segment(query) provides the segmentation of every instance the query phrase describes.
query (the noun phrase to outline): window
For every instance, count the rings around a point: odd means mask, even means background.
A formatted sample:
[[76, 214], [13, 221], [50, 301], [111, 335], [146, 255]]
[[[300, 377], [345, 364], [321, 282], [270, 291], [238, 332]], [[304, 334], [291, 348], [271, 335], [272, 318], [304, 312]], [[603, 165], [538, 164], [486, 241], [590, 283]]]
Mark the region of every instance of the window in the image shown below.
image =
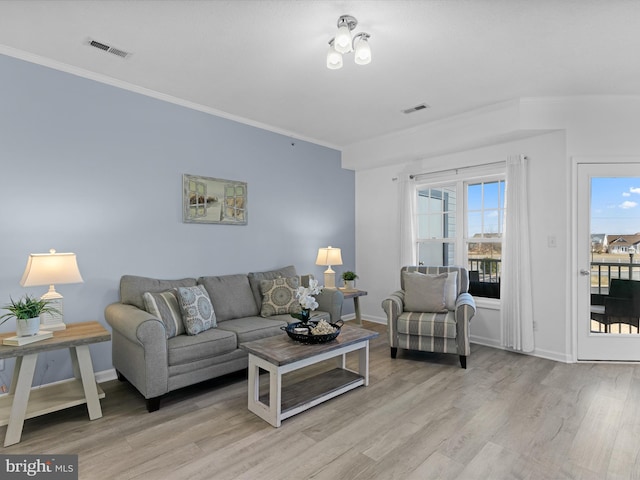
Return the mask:
[[466, 265], [470, 273], [470, 292], [475, 296], [493, 298], [500, 298], [500, 284], [503, 226], [505, 210], [504, 204], [505, 182], [503, 175], [495, 176], [469, 179], [461, 179], [439, 184], [422, 184], [417, 187], [416, 212], [416, 253], [418, 264], [425, 265]]

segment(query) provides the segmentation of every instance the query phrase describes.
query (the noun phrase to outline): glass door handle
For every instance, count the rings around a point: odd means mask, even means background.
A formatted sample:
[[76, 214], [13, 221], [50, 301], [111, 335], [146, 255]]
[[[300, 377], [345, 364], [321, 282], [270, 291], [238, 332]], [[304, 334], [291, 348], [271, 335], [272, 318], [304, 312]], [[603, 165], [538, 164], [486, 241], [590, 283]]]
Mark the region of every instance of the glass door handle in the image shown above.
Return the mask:
[[582, 269], [580, 271], [580, 275], [585, 276], [587, 276], [591, 274], [590, 270]]

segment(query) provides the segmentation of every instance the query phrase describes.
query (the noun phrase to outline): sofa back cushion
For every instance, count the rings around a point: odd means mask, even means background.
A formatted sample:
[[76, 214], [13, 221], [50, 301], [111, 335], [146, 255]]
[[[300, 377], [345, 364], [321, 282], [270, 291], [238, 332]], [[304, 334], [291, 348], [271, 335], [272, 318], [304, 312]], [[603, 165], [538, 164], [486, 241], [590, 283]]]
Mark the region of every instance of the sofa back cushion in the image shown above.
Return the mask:
[[214, 276], [200, 277], [197, 282], [204, 286], [210, 297], [216, 316], [217, 322], [222, 322], [232, 319], [258, 315], [260, 311], [260, 307], [255, 302], [247, 274], [233, 274], [235, 275]]
[[196, 282], [195, 278], [187, 278], [176, 280], [161, 280], [145, 277], [130, 275], [123, 275], [120, 281], [120, 299], [121, 303], [135, 306], [145, 311], [145, 305], [143, 297], [145, 292], [158, 293], [173, 289], [179, 287], [184, 287], [195, 286]]
[[259, 311], [262, 305], [262, 294], [260, 286], [260, 282], [263, 280], [272, 280], [278, 278], [288, 278], [297, 276], [295, 266], [291, 265], [274, 270], [262, 272], [252, 272], [248, 274], [250, 284], [254, 299], [255, 304]]

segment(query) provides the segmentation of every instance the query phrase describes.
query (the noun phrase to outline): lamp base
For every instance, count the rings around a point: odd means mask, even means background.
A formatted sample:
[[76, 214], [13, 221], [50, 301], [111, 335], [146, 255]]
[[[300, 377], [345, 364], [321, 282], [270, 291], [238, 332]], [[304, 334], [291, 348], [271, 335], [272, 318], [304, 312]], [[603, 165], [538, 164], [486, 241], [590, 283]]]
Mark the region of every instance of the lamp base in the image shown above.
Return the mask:
[[49, 306], [56, 309], [59, 313], [51, 312], [42, 313], [40, 316], [41, 322], [41, 329], [51, 331], [66, 330], [66, 325], [63, 320], [63, 297], [56, 292], [48, 292], [40, 298], [45, 299], [49, 302]]
[[324, 288], [331, 288], [335, 289], [336, 288], [335, 279], [335, 272], [332, 270], [331, 272], [325, 271], [324, 274]]

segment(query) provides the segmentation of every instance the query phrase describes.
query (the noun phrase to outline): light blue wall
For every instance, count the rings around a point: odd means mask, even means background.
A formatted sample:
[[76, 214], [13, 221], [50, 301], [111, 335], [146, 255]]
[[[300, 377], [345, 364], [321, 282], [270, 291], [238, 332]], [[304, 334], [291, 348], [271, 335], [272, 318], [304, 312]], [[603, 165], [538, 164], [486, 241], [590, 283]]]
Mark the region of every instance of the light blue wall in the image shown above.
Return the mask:
[[[226, 274], [265, 270], [294, 263], [300, 273], [312, 273], [322, 279], [323, 268], [313, 265], [318, 246], [341, 246], [345, 265], [334, 270], [355, 269], [354, 172], [340, 168], [340, 152], [207, 114], [5, 56], [0, 56], [0, 233], [0, 301], [3, 306], [10, 296], [45, 293], [46, 287], [23, 288], [18, 285], [29, 253], [47, 252], [50, 248], [76, 253], [84, 284], [57, 286], [64, 296], [67, 323], [96, 319], [105, 325], [103, 307], [118, 299], [118, 282], [123, 273], [165, 278]], [[186, 173], [248, 182], [248, 226], [199, 225], [182, 223], [182, 175]], [[34, 384], [47, 383], [72, 376], [67, 352], [53, 352], [40, 357]], [[95, 371], [112, 369], [110, 343], [91, 346]], [[12, 365], [10, 360], [0, 375], [0, 383], [9, 384]], [[0, 327], [0, 331], [14, 331], [15, 325], [12, 320]], [[345, 304], [346, 315], [353, 306]]]

